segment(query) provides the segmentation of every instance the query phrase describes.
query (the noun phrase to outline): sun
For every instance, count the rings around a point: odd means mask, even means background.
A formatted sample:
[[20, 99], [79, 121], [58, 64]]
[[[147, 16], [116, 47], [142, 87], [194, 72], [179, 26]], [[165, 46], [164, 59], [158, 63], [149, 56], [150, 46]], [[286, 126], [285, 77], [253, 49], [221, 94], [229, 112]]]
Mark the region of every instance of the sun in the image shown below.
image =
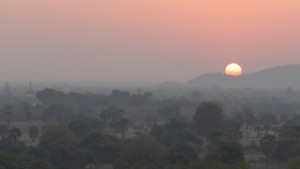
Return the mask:
[[232, 64], [227, 65], [225, 69], [225, 74], [229, 76], [241, 76], [242, 72], [242, 69], [240, 65], [235, 63], [230, 63]]

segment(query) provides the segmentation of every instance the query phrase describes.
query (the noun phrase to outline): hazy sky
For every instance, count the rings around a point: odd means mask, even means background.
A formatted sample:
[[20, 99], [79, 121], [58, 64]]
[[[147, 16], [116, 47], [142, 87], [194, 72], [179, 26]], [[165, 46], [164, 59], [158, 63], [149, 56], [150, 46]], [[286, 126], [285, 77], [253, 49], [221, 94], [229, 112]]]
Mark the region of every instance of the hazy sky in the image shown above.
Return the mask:
[[234, 62], [240, 63], [246, 72], [251, 72], [277, 65], [300, 63], [300, 0], [295, 0], [0, 0], [0, 80], [98, 80], [127, 81], [134, 80], [141, 81], [148, 80], [152, 81], [173, 80], [185, 81], [203, 73], [223, 71], [227, 63]]

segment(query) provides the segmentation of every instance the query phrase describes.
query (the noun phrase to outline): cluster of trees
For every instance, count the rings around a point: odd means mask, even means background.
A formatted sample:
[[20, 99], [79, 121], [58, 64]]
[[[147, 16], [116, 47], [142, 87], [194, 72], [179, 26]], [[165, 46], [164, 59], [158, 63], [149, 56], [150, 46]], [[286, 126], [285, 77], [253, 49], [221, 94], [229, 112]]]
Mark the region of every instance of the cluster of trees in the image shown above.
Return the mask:
[[271, 158], [277, 161], [281, 161], [286, 162], [291, 159], [298, 159], [296, 158], [300, 156], [300, 117], [297, 115], [295, 115], [292, 120], [289, 120], [286, 122], [280, 127], [276, 146], [274, 150], [271, 155]]
[[[245, 149], [240, 142], [243, 136], [242, 130], [250, 131], [250, 125], [259, 133], [266, 131], [256, 139], [260, 139], [259, 145], [253, 142], [252, 148], [264, 155], [267, 168], [273, 161], [287, 163], [287, 169], [291, 169], [299, 164], [300, 150], [300, 116], [292, 116], [291, 120], [271, 113], [255, 113], [250, 109], [245, 109], [241, 112], [226, 114], [224, 108], [218, 103], [205, 102], [198, 106], [193, 116], [189, 119], [182, 113], [181, 105], [193, 107], [194, 103], [184, 99], [167, 99], [158, 101], [152, 100], [152, 92], [132, 95], [128, 92], [115, 90], [108, 96], [73, 93], [68, 94], [50, 89], [46, 89], [37, 93], [37, 97], [41, 100], [42, 104], [35, 107], [27, 103], [6, 104], [1, 108], [0, 143], [0, 169], [109, 169], [207, 169], [251, 169], [245, 160]], [[124, 107], [146, 106], [150, 105], [156, 107], [157, 112], [152, 112], [159, 120], [150, 120], [149, 130], [142, 130], [137, 134], [126, 135], [127, 131], [137, 126], [128, 117]], [[26, 131], [35, 146], [27, 146], [20, 138]], [[15, 121], [26, 122], [26, 128], [16, 128]], [[269, 131], [281, 123], [285, 123], [276, 130]], [[194, 93], [193, 97], [203, 97], [198, 93]]]
[[76, 92], [66, 93], [62, 92], [51, 89], [44, 89], [44, 90], [37, 92], [36, 96], [41, 102], [44, 105], [58, 104], [73, 105], [85, 107], [89, 107], [106, 106], [110, 107], [111, 106], [118, 106], [139, 105], [143, 105], [148, 104], [148, 103], [153, 95], [151, 92], [147, 92], [140, 94], [130, 94], [129, 92], [125, 91], [117, 90], [113, 90], [110, 95], [107, 96], [103, 95], [89, 94], [74, 93]]
[[[209, 103], [204, 103], [197, 109], [194, 119], [191, 123], [172, 118], [166, 124], [157, 124], [153, 126], [150, 132], [128, 139], [118, 137], [105, 133], [119, 125], [123, 132], [127, 128], [128, 122], [124, 122], [124, 112], [122, 109], [110, 108], [106, 109], [100, 113], [99, 117], [103, 122], [103, 127], [99, 130], [92, 125], [92, 120], [74, 120], [68, 123], [50, 123], [42, 128], [37, 146], [29, 147], [24, 145], [22, 141], [18, 139], [21, 134], [21, 130], [16, 128], [12, 128], [8, 130], [8, 134], [3, 136], [0, 142], [0, 151], [4, 153], [1, 158], [7, 161], [0, 167], [11, 168], [24, 168], [23, 163], [26, 163], [26, 168], [32, 169], [39, 165], [39, 169], [50, 168], [79, 169], [105, 166], [109, 166], [118, 169], [129, 169], [150, 168], [148, 169], [175, 168], [190, 169], [211, 166], [234, 167], [241, 166], [244, 168], [249, 168], [245, 161], [242, 147], [238, 142], [240, 135], [238, 128], [240, 125], [233, 125], [227, 126], [230, 122], [226, 119], [221, 107], [217, 105]], [[34, 142], [39, 135], [39, 128], [32, 126], [28, 130]], [[207, 144], [205, 147], [204, 141], [207, 136]], [[205, 123], [202, 118], [206, 118]]]
[[[148, 121], [152, 123], [159, 121], [164, 122], [173, 117], [180, 117], [181, 106], [189, 106], [194, 108], [197, 104], [187, 99], [167, 99], [157, 100], [153, 98], [153, 94], [150, 92], [146, 92], [138, 94], [131, 94], [126, 91], [117, 90], [113, 90], [110, 95], [104, 95], [85, 93], [87, 94], [75, 93], [76, 92], [66, 93], [62, 92], [51, 89], [45, 89], [36, 93], [42, 104], [37, 107], [37, 112], [40, 113], [36, 115], [46, 122], [56, 122], [54, 121], [63, 122], [68, 122], [73, 119], [80, 118], [77, 116], [83, 116], [93, 118], [99, 114], [102, 111], [108, 107], [118, 107], [124, 109], [135, 109], [136, 111], [132, 111], [131, 120], [142, 122]], [[154, 113], [152, 109], [154, 109], [159, 113]]]

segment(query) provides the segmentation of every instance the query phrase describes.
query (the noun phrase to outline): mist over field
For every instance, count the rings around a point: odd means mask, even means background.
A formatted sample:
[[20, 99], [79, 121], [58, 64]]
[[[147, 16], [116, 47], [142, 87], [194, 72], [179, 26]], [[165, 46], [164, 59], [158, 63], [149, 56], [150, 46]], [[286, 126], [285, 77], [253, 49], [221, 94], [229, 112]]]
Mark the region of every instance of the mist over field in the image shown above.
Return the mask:
[[40, 169], [92, 169], [125, 169], [150, 167], [154, 169], [179, 167], [183, 169], [232, 168], [258, 169], [265, 168], [291, 168], [298, 165], [298, 136], [300, 101], [300, 91], [298, 87], [299, 65], [286, 65], [267, 69], [250, 74], [234, 77], [219, 73], [204, 74], [185, 82], [168, 81], [154, 82], [145, 82], [129, 81], [125, 82], [75, 81], [10, 81], [1, 83], [2, 91], [0, 95], [1, 114], [0, 119], [0, 166], [10, 169], [21, 168]]

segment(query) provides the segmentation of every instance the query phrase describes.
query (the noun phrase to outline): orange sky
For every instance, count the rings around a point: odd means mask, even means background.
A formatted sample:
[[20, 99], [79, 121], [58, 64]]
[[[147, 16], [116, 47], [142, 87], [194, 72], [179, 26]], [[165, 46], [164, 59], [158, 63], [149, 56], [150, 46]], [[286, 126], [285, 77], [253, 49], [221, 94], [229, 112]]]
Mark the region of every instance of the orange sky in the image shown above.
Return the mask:
[[[222, 71], [226, 64], [230, 62], [238, 62], [243, 66], [246, 73], [277, 65], [295, 63], [300, 63], [300, 1], [296, 0], [154, 0], [148, 1], [134, 0], [3, 0], [0, 3], [0, 55], [2, 59], [0, 63], [0, 79], [42, 79], [59, 80], [64, 79], [73, 80], [187, 80], [202, 73]], [[41, 66], [44, 71], [39, 71]]]

